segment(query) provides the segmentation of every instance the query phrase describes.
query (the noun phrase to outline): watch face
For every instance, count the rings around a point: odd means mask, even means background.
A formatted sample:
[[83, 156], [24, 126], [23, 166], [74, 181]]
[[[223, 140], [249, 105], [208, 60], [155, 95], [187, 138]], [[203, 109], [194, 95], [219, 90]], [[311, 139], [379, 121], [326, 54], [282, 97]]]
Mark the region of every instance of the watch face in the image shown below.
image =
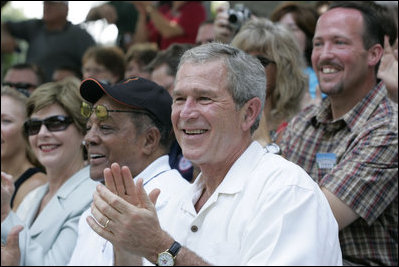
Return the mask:
[[170, 253], [166, 252], [163, 252], [159, 254], [157, 262], [158, 266], [172, 266], [174, 265], [174, 261], [173, 257]]

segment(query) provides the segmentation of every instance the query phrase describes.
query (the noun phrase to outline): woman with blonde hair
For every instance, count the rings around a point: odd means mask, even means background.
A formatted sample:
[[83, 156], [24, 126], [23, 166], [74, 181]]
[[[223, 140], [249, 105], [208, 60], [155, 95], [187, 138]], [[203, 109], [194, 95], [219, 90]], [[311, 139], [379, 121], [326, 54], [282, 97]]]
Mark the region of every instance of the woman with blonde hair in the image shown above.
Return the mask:
[[30, 146], [24, 139], [23, 134], [23, 124], [27, 117], [26, 110], [26, 104], [28, 97], [16, 89], [6, 86], [1, 88], [1, 171], [12, 175], [15, 189], [10, 201], [10, 206], [15, 212], [24, 198], [28, 193], [37, 187], [47, 182], [43, 167], [34, 155]]
[[277, 141], [279, 135], [289, 120], [302, 108], [302, 104], [308, 87], [306, 74], [303, 71], [305, 64], [297, 43], [292, 33], [282, 25], [276, 24], [265, 18], [254, 18], [245, 23], [230, 44], [258, 58], [264, 67], [267, 79], [266, 96], [265, 106], [259, 128], [254, 134], [254, 138], [264, 145]]
[[[21, 220], [17, 214], [10, 210], [9, 199], [12, 193], [9, 176], [2, 173], [1, 196], [1, 230], [2, 242], [7, 239], [6, 245], [2, 249], [2, 265], [67, 265], [74, 248], [78, 233], [78, 222], [81, 215], [90, 205], [93, 193], [97, 184], [90, 178], [89, 166], [85, 166], [85, 155], [82, 143], [86, 130], [86, 119], [80, 114], [81, 98], [78, 91], [80, 81], [74, 78], [67, 78], [61, 81], [43, 84], [34, 91], [27, 102], [27, 109], [28, 119], [24, 124], [24, 133], [30, 144], [35, 154], [46, 170], [48, 181], [45, 185], [39, 187], [26, 196], [20, 207], [29, 206], [25, 221]], [[7, 247], [15, 243], [19, 230], [19, 247]], [[13, 252], [22, 255], [19, 257], [12, 257]], [[10, 253], [3, 254], [3, 250]]]

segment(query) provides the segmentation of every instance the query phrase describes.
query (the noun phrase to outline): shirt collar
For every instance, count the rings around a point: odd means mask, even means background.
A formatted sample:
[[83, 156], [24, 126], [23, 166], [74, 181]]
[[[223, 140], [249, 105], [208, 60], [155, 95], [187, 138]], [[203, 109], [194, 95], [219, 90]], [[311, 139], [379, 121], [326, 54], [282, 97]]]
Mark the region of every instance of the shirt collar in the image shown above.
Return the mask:
[[367, 121], [379, 104], [385, 95], [384, 86], [382, 82], [380, 82], [358, 103], [348, 112], [338, 119], [332, 121], [332, 115], [330, 99], [326, 98], [322, 103], [320, 107], [319, 112], [313, 117], [311, 119], [312, 124], [316, 127], [322, 125], [326, 127], [327, 131], [336, 131], [341, 129], [346, 126], [351, 130], [362, 126]]
[[74, 191], [76, 188], [78, 186], [83, 182], [89, 177], [90, 177], [90, 168], [89, 166], [85, 166], [85, 167], [81, 169], [69, 178], [59, 189], [56, 194], [59, 198], [61, 198], [66, 199], [70, 193]]
[[[263, 148], [257, 141], [253, 141], [244, 152], [236, 161], [232, 166], [221, 183], [217, 188], [214, 193], [214, 195], [222, 193], [225, 194], [232, 194], [242, 191], [245, 184], [249, 174], [256, 166], [258, 162], [261, 158], [264, 152]], [[202, 192], [204, 185], [200, 174], [193, 184], [193, 192]]]
[[158, 175], [159, 173], [170, 170], [171, 169], [169, 163], [168, 164], [169, 159], [168, 155], [163, 155], [154, 161], [149, 165], [140, 173], [135, 177], [133, 178], [136, 182], [138, 178], [142, 178], [143, 180], [143, 184], [145, 184], [154, 177]]
[[[247, 180], [252, 178], [248, 176], [261, 159], [265, 151], [257, 141], [253, 141], [250, 145], [236, 161], [230, 169], [221, 183], [212, 195], [201, 209], [200, 213], [205, 211], [210, 206], [217, 201], [220, 194], [232, 195], [240, 192], [243, 190]], [[200, 173], [191, 186], [186, 195], [185, 200], [182, 204], [183, 209], [194, 215], [196, 214], [194, 207], [195, 204], [201, 196], [204, 186], [204, 182], [202, 178], [202, 174]]]

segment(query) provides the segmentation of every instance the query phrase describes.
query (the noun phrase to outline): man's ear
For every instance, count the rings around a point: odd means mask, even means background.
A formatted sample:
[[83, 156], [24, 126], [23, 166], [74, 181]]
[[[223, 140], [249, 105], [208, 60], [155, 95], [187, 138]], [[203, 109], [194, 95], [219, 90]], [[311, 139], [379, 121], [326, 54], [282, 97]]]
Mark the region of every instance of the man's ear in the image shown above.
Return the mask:
[[150, 127], [150, 128], [146, 130], [145, 135], [144, 145], [143, 148], [143, 152], [148, 155], [152, 154], [158, 147], [160, 142], [161, 135], [159, 129], [154, 126], [155, 127]]
[[261, 100], [257, 97], [255, 97], [246, 102], [242, 108], [243, 115], [242, 128], [245, 131], [249, 130], [256, 120], [261, 111]]
[[368, 49], [368, 62], [369, 66], [374, 66], [378, 64], [382, 57], [384, 52], [384, 48], [379, 44], [376, 44], [374, 45]]

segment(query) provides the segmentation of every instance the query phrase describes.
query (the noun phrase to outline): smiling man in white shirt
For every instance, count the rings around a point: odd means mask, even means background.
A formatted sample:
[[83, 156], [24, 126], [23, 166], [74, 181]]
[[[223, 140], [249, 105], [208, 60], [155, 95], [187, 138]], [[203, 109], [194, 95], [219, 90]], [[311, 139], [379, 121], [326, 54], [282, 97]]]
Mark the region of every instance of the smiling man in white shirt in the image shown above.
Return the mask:
[[[173, 93], [172, 122], [175, 134], [185, 157], [199, 166], [201, 173], [188, 191], [183, 192], [171, 200], [162, 211], [157, 213], [150, 199], [154, 202], [159, 191], [154, 191], [147, 197], [142, 187], [143, 182], [139, 180], [137, 184], [129, 184], [126, 188], [135, 198], [130, 204], [112, 192], [127, 181], [129, 176], [118, 170], [107, 173], [108, 188], [100, 185], [94, 195], [92, 210], [93, 217], [88, 218], [89, 226], [120, 249], [115, 253], [117, 264], [130, 264], [140, 256], [145, 258], [145, 264], [174, 265], [342, 265], [342, 259], [338, 236], [338, 226], [327, 201], [317, 184], [298, 166], [280, 157], [264, 150], [260, 144], [251, 138], [258, 125], [265, 98], [266, 80], [263, 67], [257, 59], [231, 46], [218, 43], [210, 43], [189, 50], [182, 56]], [[107, 217], [112, 219], [106, 230], [95, 221], [105, 221]]]

